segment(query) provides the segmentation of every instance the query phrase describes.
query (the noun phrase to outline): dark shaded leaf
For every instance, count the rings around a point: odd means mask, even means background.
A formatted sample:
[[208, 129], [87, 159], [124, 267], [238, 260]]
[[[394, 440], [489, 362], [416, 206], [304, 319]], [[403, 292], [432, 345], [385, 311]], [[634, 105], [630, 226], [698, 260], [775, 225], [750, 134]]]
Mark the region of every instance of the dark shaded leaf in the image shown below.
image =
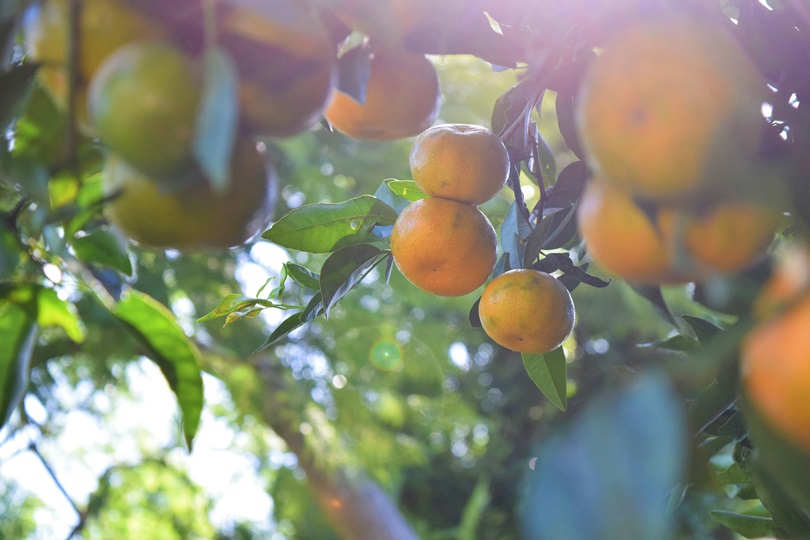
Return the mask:
[[114, 308], [113, 313], [148, 351], [150, 359], [157, 364], [177, 398], [182, 414], [183, 430], [189, 451], [192, 447], [192, 442], [199, 426], [203, 402], [203, 385], [199, 362], [199, 353], [196, 347], [179, 326], [172, 312], [148, 295], [137, 291], [132, 291], [122, 297], [121, 301]]
[[74, 238], [71, 243], [77, 258], [86, 263], [91, 263], [109, 267], [119, 271], [128, 276], [132, 275], [132, 265], [125, 246], [118, 237], [104, 229], [96, 229], [83, 236]]
[[213, 190], [217, 192], [223, 192], [228, 188], [230, 180], [231, 161], [235, 140], [239, 113], [237, 94], [238, 78], [235, 66], [228, 52], [221, 48], [215, 48], [206, 52], [204, 60], [204, 79], [201, 101], [198, 112], [194, 145], [195, 157], [208, 178]]
[[361, 243], [370, 239], [372, 230], [376, 225], [393, 225], [397, 217], [397, 212], [387, 204], [372, 196], [365, 195], [340, 203], [319, 203], [306, 205], [291, 211], [284, 216], [262, 235], [265, 239], [287, 248], [314, 253], [327, 253], [348, 245]]
[[659, 286], [655, 286], [636, 283], [628, 282], [631, 288], [650, 302], [669, 323], [678, 328], [678, 323], [663, 296]]
[[28, 309], [7, 300], [0, 300], [0, 336], [2, 336], [2, 346], [0, 346], [0, 428], [6, 424], [19, 403], [25, 394], [28, 383], [31, 355], [34, 347], [37, 330], [35, 307], [29, 304]]
[[683, 315], [682, 318], [693, 330], [701, 345], [706, 346], [717, 336], [724, 331], [722, 328], [711, 322], [697, 317], [687, 315]]
[[568, 202], [567, 206], [573, 205], [578, 201], [588, 179], [590, 175], [587, 165], [584, 161], [575, 161], [564, 168], [561, 172], [555, 184], [548, 189], [549, 199], [558, 201], [558, 207], [566, 207], [559, 204], [563, 201]]
[[551, 182], [554, 182], [556, 178], [556, 171], [557, 167], [554, 153], [541, 133], [538, 132], [537, 138], [538, 142], [538, 157], [543, 177]]
[[699, 342], [690, 337], [678, 334], [668, 338], [638, 345], [639, 347], [646, 348], [653, 348], [670, 351], [678, 352], [691, 353], [700, 352], [702, 348]]
[[341, 92], [346, 94], [356, 101], [361, 104], [365, 103], [367, 86], [370, 75], [371, 67], [371, 49], [365, 44], [361, 44], [345, 52], [338, 60], [338, 82], [337, 87]]
[[324, 312], [327, 317], [331, 308], [365, 277], [372, 268], [378, 264], [387, 253], [373, 246], [366, 244], [358, 244], [339, 249], [324, 262], [320, 276], [320, 282], [321, 292], [323, 296]]
[[474, 303], [471, 308], [468, 315], [468, 319], [471, 326], [475, 328], [481, 328], [482, 326], [479, 313], [479, 307], [481, 299], [480, 296]]
[[311, 271], [307, 268], [292, 262], [285, 263], [288, 274], [295, 282], [304, 287], [314, 290], [319, 290], [319, 275]]
[[307, 321], [302, 320], [302, 312], [298, 312], [291, 315], [275, 328], [262, 344], [255, 352], [261, 351], [277, 343], [287, 335], [307, 322]]
[[531, 233], [531, 227], [523, 214], [517, 210], [517, 205], [514, 201], [510, 206], [505, 215], [501, 226], [500, 235], [501, 247], [504, 254], [508, 254], [510, 265], [514, 268], [523, 266], [525, 251], [525, 245], [524, 241]]
[[669, 494], [681, 482], [685, 471], [687, 438], [681, 400], [663, 374], [647, 374], [639, 377], [633, 384], [588, 405], [565, 430], [543, 443], [533, 471], [529, 474], [527, 498], [523, 513], [524, 537], [539, 540], [581, 539], [598, 540], [629, 539], [668, 540], [673, 530], [674, 516], [666, 511]]
[[524, 366], [531, 379], [546, 397], [561, 411], [565, 411], [567, 407], [567, 369], [565, 355], [561, 346], [553, 351], [543, 354], [522, 354]]
[[556, 99], [556, 111], [559, 129], [568, 147], [578, 158], [583, 159], [584, 156], [576, 127], [575, 116], [574, 93], [558, 93]]
[[33, 84], [37, 68], [35, 65], [19, 65], [6, 72], [0, 72], [0, 116], [0, 127], [4, 132], [21, 111], [24, 102], [33, 88]]

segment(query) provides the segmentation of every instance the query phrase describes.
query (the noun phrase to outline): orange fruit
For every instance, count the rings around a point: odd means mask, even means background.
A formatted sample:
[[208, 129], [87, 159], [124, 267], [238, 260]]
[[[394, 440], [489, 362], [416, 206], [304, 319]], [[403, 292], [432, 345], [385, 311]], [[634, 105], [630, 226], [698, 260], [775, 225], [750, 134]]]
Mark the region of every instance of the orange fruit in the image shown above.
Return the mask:
[[426, 198], [413, 203], [403, 210], [394, 224], [390, 239], [392, 253], [397, 267], [408, 280], [420, 289], [442, 296], [458, 296], [470, 293], [483, 284], [492, 272], [496, 261], [497, 241], [496, 234], [488, 219], [476, 207], [450, 200], [438, 198]]
[[590, 181], [580, 199], [577, 212], [578, 228], [592, 258], [605, 270], [612, 274], [634, 282], [651, 283], [666, 283], [683, 281], [672, 271], [672, 258], [661, 232], [651, 219], [635, 202], [629, 193], [609, 183], [600, 177]]
[[492, 131], [483, 127], [465, 124], [445, 124], [431, 127], [420, 134], [414, 141], [409, 159], [412, 178], [423, 192], [431, 196], [446, 198], [477, 205], [488, 201], [500, 191], [508, 178], [510, 162], [508, 153], [503, 143]]
[[[747, 334], [742, 343], [741, 369], [743, 387], [751, 404], [776, 431], [805, 451], [810, 451], [810, 354], [810, 335], [807, 331], [810, 326], [810, 256], [804, 247], [793, 254], [789, 262], [779, 267], [771, 281], [766, 285], [757, 301], [761, 314], [770, 315]], [[762, 311], [763, 305], [769, 308]]]
[[606, 43], [604, 52], [593, 62], [585, 76], [577, 106], [577, 124], [587, 155], [595, 168], [612, 181], [638, 195], [650, 198], [678, 197], [698, 189], [706, 182], [720, 183], [746, 170], [745, 165], [757, 152], [763, 120], [761, 110], [766, 87], [752, 62], [731, 35], [720, 25], [703, 23], [683, 16], [670, 16], [652, 20], [639, 20], [625, 26]]
[[164, 175], [181, 169], [191, 163], [195, 123], [200, 94], [200, 81], [190, 61], [180, 52], [169, 44], [153, 41], [136, 41], [122, 47], [106, 59], [91, 81], [88, 92], [88, 107], [91, 121], [98, 135], [113, 151], [130, 164], [149, 175]]
[[103, 184], [106, 193], [114, 197], [105, 208], [106, 217], [131, 239], [145, 247], [186, 250], [205, 249], [223, 249], [241, 244], [260, 232], [270, 218], [272, 194], [272, 182], [267, 171], [264, 157], [251, 142], [240, 141], [237, 145], [232, 162], [231, 179], [228, 190], [223, 193], [213, 191], [201, 173], [193, 173], [175, 184], [183, 186], [171, 191], [163, 190], [153, 178], [142, 173], [112, 153], [108, 158], [103, 171]]
[[484, 331], [497, 343], [511, 350], [524, 353], [542, 354], [558, 348], [573, 331], [575, 320], [575, 307], [569, 292], [561, 282], [549, 274], [531, 269], [516, 269], [505, 273], [492, 280], [485, 288], [479, 304], [479, 315]]
[[720, 201], [698, 212], [687, 207], [668, 204], [651, 204], [648, 214], [637, 204], [630, 193], [599, 177], [588, 184], [580, 200], [577, 215], [580, 234], [594, 260], [608, 272], [628, 280], [646, 283], [677, 283], [704, 278], [713, 273], [730, 273], [742, 271], [763, 255], [773, 239], [780, 221], [780, 214], [770, 206], [749, 201], [731, 199]]
[[699, 270], [724, 273], [738, 272], [750, 266], [763, 255], [773, 239], [781, 220], [780, 213], [768, 205], [742, 200], [725, 200], [699, 213], [692, 213], [670, 207], [660, 210], [658, 217], [659, 226], [675, 249], [682, 249]]
[[278, 9], [268, 6], [264, 11], [235, 7], [225, 10], [217, 25], [220, 33], [218, 42], [229, 51], [235, 63], [239, 79], [239, 99], [242, 115], [247, 126], [254, 134], [268, 136], [289, 136], [310, 128], [319, 122], [334, 82], [336, 54], [335, 47], [329, 42], [317, 16], [302, 2], [286, 2], [283, 11], [284, 18], [274, 11]]
[[[86, 87], [95, 72], [108, 56], [123, 45], [137, 39], [159, 36], [163, 31], [160, 26], [118, 0], [84, 0], [82, 4], [79, 31], [78, 83], [76, 105], [77, 119], [84, 130], [88, 131], [86, 107]], [[67, 109], [68, 92], [69, 16], [69, 0], [45, 0], [45, 2], [32, 2], [23, 19], [23, 28], [25, 44], [31, 59], [41, 64], [38, 74], [39, 80], [60, 108]]]
[[375, 140], [390, 140], [416, 135], [428, 128], [438, 115], [441, 97], [437, 74], [433, 65], [425, 56], [407, 52], [390, 50], [376, 52], [371, 59], [370, 72], [366, 88], [365, 101], [361, 103], [342, 91], [335, 89], [325, 111], [325, 117], [335, 129], [353, 138]]

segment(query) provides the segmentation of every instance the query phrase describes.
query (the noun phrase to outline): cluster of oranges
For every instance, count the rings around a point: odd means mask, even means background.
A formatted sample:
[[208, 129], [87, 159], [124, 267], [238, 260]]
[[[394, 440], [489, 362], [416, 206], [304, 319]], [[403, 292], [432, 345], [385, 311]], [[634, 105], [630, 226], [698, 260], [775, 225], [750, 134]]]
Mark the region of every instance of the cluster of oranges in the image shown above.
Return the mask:
[[[422, 133], [414, 141], [409, 160], [413, 180], [427, 196], [407, 207], [398, 218], [391, 233], [391, 250], [397, 266], [405, 277], [421, 289], [441, 296], [457, 296], [470, 293], [485, 283], [495, 267], [497, 252], [497, 236], [488, 219], [476, 206], [488, 201], [500, 191], [509, 176], [510, 161], [508, 153], [500, 139], [488, 129], [466, 124], [436, 125]], [[511, 350], [529, 353], [545, 353], [558, 347], [572, 331], [574, 322], [574, 306], [568, 290], [554, 276], [531, 269], [519, 269], [504, 273], [494, 279], [485, 287], [479, 306], [479, 316], [484, 330], [494, 341]]]
[[666, 18], [630, 24], [611, 39], [587, 72], [578, 104], [578, 127], [595, 177], [586, 188], [578, 209], [579, 229], [591, 255], [605, 270], [628, 280], [647, 283], [679, 283], [704, 279], [712, 274], [738, 272], [755, 262], [771, 243], [782, 215], [755, 174], [754, 162], [765, 123], [761, 111], [766, 86], [746, 54], [726, 30], [682, 16], [671, 15]]
[[[271, 8], [242, 8], [235, 2], [182, 0], [170, 8], [157, 1], [130, 3], [125, 0], [85, 0], [80, 3], [75, 49], [80, 53], [71, 59], [71, 1], [46, 0], [32, 4], [24, 19], [24, 35], [29, 58], [40, 66], [38, 73], [42, 85], [60, 108], [67, 110], [71, 98], [77, 126], [86, 135], [100, 140], [108, 154], [103, 175], [105, 191], [111, 197], [104, 214], [126, 235], [145, 247], [187, 249], [224, 248], [240, 244], [258, 233], [269, 221], [277, 178], [272, 164], [256, 140], [293, 135], [316, 125], [324, 116], [336, 129], [356, 138], [383, 140], [416, 135], [429, 126], [436, 117], [441, 96], [435, 69], [425, 56], [394, 47], [382, 47], [369, 52], [370, 72], [362, 102], [337, 89], [337, 50], [340, 39], [323, 28], [319, 14], [307, 3], [283, 6], [283, 18]], [[203, 117], [206, 81], [214, 68], [205, 54], [211, 44], [226, 52], [235, 71], [238, 124], [233, 142], [227, 181], [212, 182], [199, 165], [200, 148], [195, 147]], [[206, 27], [207, 12], [213, 5], [215, 24]]]

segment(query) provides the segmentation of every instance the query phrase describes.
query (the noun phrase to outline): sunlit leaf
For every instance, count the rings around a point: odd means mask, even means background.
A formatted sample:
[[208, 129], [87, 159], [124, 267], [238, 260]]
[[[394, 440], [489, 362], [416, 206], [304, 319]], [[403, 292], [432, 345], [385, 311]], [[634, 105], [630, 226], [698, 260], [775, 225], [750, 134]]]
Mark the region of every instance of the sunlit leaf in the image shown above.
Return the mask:
[[182, 413], [183, 429], [187, 445], [191, 450], [193, 439], [199, 426], [203, 402], [203, 385], [199, 362], [199, 352], [196, 347], [179, 326], [173, 314], [164, 306], [146, 294], [136, 291], [132, 291], [122, 297], [121, 301], [115, 306], [113, 313], [129, 330], [148, 351], [150, 359], [158, 365], [176, 396]]
[[385, 181], [391, 191], [400, 197], [411, 202], [415, 202], [424, 198], [427, 196], [418, 186], [413, 180], [402, 180], [390, 179]]
[[319, 282], [319, 275], [311, 271], [307, 268], [292, 262], [287, 262], [285, 266], [289, 275], [295, 282], [304, 287], [314, 290], [319, 290], [320, 285]]
[[386, 204], [373, 196], [365, 195], [340, 203], [319, 203], [306, 205], [291, 211], [284, 216], [263, 234], [263, 238], [284, 247], [314, 253], [327, 253], [348, 245], [360, 243], [369, 239], [374, 225], [392, 225], [397, 217], [396, 211]]
[[238, 294], [229, 294], [223, 298], [217, 306], [210, 312], [197, 320], [198, 323], [206, 322], [213, 319], [225, 316], [229, 317], [225, 324], [232, 322], [230, 315], [241, 313], [244, 317], [245, 312], [251, 311], [258, 306], [262, 308], [286, 307], [269, 300], [249, 297]]
[[767, 517], [749, 515], [726, 511], [718, 510], [711, 510], [710, 515], [720, 524], [747, 538], [755, 538], [772, 536], [774, 532], [774, 519]]
[[56, 291], [49, 288], [42, 287], [37, 289], [37, 321], [40, 327], [45, 327], [56, 326], [61, 328], [70, 339], [76, 343], [80, 343], [84, 341], [86, 332], [80, 321], [78, 314], [73, 304], [66, 300], [59, 298]]
[[567, 374], [566, 360], [563, 348], [559, 347], [553, 351], [543, 354], [522, 354], [525, 369], [534, 383], [555, 406], [564, 412], [567, 407], [567, 396], [566, 392]]

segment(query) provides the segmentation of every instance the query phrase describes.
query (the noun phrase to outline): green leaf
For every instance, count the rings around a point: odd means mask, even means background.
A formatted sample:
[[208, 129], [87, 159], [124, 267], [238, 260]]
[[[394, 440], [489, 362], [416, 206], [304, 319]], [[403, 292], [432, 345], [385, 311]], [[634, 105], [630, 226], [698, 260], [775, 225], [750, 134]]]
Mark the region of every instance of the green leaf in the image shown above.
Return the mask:
[[199, 426], [203, 402], [203, 385], [199, 362], [199, 352], [193, 343], [182, 330], [171, 311], [149, 296], [138, 291], [130, 291], [116, 306], [113, 313], [148, 350], [152, 361], [158, 365], [176, 396], [182, 413], [183, 427], [185, 438], [190, 451], [192, 447], [192, 441]]
[[6, 424], [17, 406], [25, 394], [28, 382], [31, 355], [34, 347], [37, 330], [36, 318], [33, 306], [29, 305], [28, 309], [8, 301], [0, 300], [0, 335], [3, 341], [0, 347], [0, 427]]
[[640, 344], [637, 346], [644, 348], [655, 348], [664, 350], [688, 353], [695, 353], [701, 351], [702, 349], [700, 345], [695, 339], [679, 334], [678, 334], [671, 337], [646, 343]]
[[565, 411], [567, 407], [567, 395], [566, 391], [567, 379], [567, 371], [565, 355], [562, 346], [546, 354], [522, 354], [525, 369], [534, 383], [543, 393], [558, 409]]
[[569, 149], [581, 160], [584, 156], [579, 139], [575, 119], [575, 111], [574, 94], [559, 92], [556, 97], [555, 104], [559, 130]]
[[397, 217], [396, 211], [386, 204], [373, 196], [365, 195], [340, 203], [319, 203], [306, 205], [291, 211], [284, 216], [262, 235], [265, 239], [287, 248], [314, 253], [328, 253], [345, 246], [364, 242], [372, 236], [371, 231], [376, 225], [393, 225]]
[[314, 290], [319, 290], [320, 286], [319, 281], [319, 275], [311, 271], [305, 267], [291, 262], [285, 263], [288, 274], [295, 282], [304, 287]]
[[39, 287], [37, 293], [37, 321], [40, 327], [45, 327], [56, 326], [61, 328], [70, 339], [76, 343], [81, 343], [85, 340], [86, 331], [82, 325], [77, 312], [73, 304], [60, 298], [55, 290], [49, 288]]
[[0, 280], [10, 279], [18, 268], [23, 251], [17, 235], [17, 231], [5, 224], [5, 222], [0, 222]]
[[411, 202], [415, 202], [422, 199], [426, 198], [427, 196], [418, 186], [413, 180], [403, 180], [389, 179], [384, 181], [391, 191], [400, 197]]
[[266, 339], [264, 343], [254, 352], [258, 352], [271, 346], [279, 341], [293, 331], [308, 322], [302, 319], [303, 312], [298, 312], [291, 315], [276, 327]]
[[389, 187], [389, 183], [397, 180], [393, 179], [385, 179], [377, 189], [374, 194], [375, 197], [389, 206], [398, 214], [402, 212], [412, 201], [397, 194]]
[[195, 157], [209, 180], [214, 191], [223, 192], [228, 188], [230, 180], [231, 160], [234, 147], [239, 112], [237, 94], [238, 78], [233, 61], [227, 51], [221, 48], [214, 48], [206, 52], [204, 60], [205, 67], [202, 97], [198, 112], [194, 145]]
[[633, 539], [668, 540], [674, 529], [674, 515], [667, 512], [668, 495], [684, 479], [687, 450], [687, 429], [680, 398], [664, 374], [644, 374], [629, 386], [592, 402], [563, 430], [543, 442], [533, 471], [529, 473], [527, 494], [523, 514], [524, 537], [539, 540], [583, 539], [594, 540]]
[[478, 537], [479, 524], [482, 516], [491, 499], [490, 490], [490, 481], [482, 475], [479, 479], [463, 510], [458, 530], [458, 540], [476, 540]]
[[35, 65], [19, 65], [14, 67], [9, 71], [0, 74], [0, 88], [2, 88], [2, 92], [0, 92], [0, 127], [4, 131], [12, 122], [21, 111], [23, 102], [28, 96], [32, 88], [37, 68]]
[[381, 261], [388, 253], [368, 244], [360, 244], [339, 249], [324, 262], [320, 276], [320, 287], [323, 298], [324, 312], [327, 317], [330, 309], [367, 275], [369, 271]]
[[556, 161], [554, 153], [545, 139], [538, 131], [538, 156], [543, 176], [547, 181], [552, 182], [556, 179]]
[[707, 320], [692, 316], [686, 315], [681, 316], [689, 325], [693, 329], [698, 340], [702, 346], [708, 345], [711, 340], [724, 331], [724, 329], [717, 325]]
[[97, 264], [110, 267], [128, 276], [132, 275], [132, 265], [126, 249], [126, 245], [121, 242], [117, 236], [105, 229], [96, 229], [83, 236], [72, 239], [71, 244], [78, 259], [84, 262]]
[[715, 521], [737, 533], [747, 538], [755, 538], [772, 536], [774, 532], [774, 522], [772, 518], [742, 514], [738, 513], [719, 510], [711, 510], [710, 514]]
[[501, 225], [500, 236], [501, 247], [504, 253], [509, 255], [509, 264], [511, 268], [522, 268], [524, 263], [525, 251], [525, 239], [531, 234], [532, 230], [530, 225], [523, 213], [519, 212], [516, 202], [512, 202], [505, 215], [504, 220]]
[[228, 316], [229, 318], [225, 324], [232, 322], [230, 316], [234, 314], [240, 314], [244, 317], [248, 312], [252, 312], [258, 305], [264, 308], [284, 308], [285, 306], [275, 303], [269, 300], [249, 297], [238, 294], [229, 294], [223, 298], [217, 306], [210, 312], [197, 320], [198, 323], [206, 322], [219, 317]]

